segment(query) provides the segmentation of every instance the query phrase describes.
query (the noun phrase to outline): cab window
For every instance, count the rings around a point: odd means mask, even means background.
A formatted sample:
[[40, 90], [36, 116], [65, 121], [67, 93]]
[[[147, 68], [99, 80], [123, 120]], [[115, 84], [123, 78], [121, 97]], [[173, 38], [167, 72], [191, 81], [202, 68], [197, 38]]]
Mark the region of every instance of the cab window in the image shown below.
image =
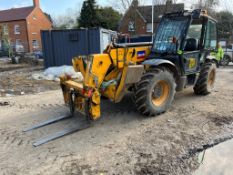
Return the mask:
[[200, 40], [201, 36], [202, 26], [202, 24], [192, 24], [189, 29], [187, 36], [187, 38], [194, 38]]
[[197, 24], [193, 23], [195, 24], [190, 25], [187, 35], [184, 46], [184, 51], [195, 51], [199, 49], [199, 45], [202, 31], [202, 26], [201, 24]]
[[217, 46], [217, 32], [216, 23], [210, 20], [209, 20], [207, 24], [206, 36], [205, 41], [205, 48], [208, 49], [215, 49]]

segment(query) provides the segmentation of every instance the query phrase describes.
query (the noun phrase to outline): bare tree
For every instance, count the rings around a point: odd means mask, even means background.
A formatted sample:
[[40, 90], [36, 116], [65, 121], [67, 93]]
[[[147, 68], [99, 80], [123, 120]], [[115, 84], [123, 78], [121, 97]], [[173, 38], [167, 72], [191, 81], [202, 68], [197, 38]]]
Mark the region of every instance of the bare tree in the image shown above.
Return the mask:
[[[113, 0], [109, 0], [109, 4], [110, 2], [120, 13], [124, 14], [129, 8], [132, 4], [133, 0], [117, 0], [119, 1]], [[177, 0], [148, 0], [150, 1], [146, 0], [138, 0], [139, 6], [149, 5], [153, 5], [152, 4], [153, 1], [155, 5], [159, 5], [166, 4], [166, 2], [170, 1], [172, 3], [176, 3], [179, 1]]]
[[58, 16], [56, 16], [52, 19], [54, 19], [54, 28], [57, 29], [71, 29], [76, 27], [77, 26], [76, 19], [79, 16], [80, 12], [75, 9], [70, 8], [66, 10], [66, 13]]
[[119, 0], [117, 4], [116, 4], [120, 11], [124, 11], [123, 12], [127, 10], [130, 6], [132, 2], [132, 0]]
[[219, 5], [219, 0], [197, 0], [199, 1], [194, 2], [196, 1], [192, 2], [194, 8], [206, 9], [207, 10], [211, 13], [213, 12], [215, 7], [218, 5]]
[[[113, 0], [109, 0], [109, 3], [113, 5], [111, 6], [114, 6], [120, 13], [124, 14], [129, 8], [132, 4], [133, 0], [117, 0], [119, 1]], [[138, 0], [139, 5], [144, 5], [149, 1], [144, 0]]]

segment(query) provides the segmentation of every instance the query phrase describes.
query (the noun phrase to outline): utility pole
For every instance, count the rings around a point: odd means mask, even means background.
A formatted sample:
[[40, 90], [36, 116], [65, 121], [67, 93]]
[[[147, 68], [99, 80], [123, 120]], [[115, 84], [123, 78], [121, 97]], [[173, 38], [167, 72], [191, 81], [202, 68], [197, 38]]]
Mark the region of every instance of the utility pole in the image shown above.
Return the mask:
[[199, 3], [199, 8], [203, 8], [202, 7], [203, 0], [200, 0]]
[[154, 27], [154, 0], [152, 0], [152, 41], [153, 43], [153, 39]]

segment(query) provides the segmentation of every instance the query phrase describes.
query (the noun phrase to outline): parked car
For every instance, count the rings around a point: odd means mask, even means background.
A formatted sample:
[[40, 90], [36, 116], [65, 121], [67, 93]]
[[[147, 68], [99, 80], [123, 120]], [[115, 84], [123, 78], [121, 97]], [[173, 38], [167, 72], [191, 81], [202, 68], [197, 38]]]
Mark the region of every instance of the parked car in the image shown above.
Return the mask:
[[4, 57], [9, 56], [9, 52], [4, 50], [0, 50], [0, 57]]
[[229, 65], [230, 62], [233, 62], [233, 44], [232, 44], [224, 48], [223, 46], [224, 53], [224, 57], [221, 61], [220, 63], [222, 66], [226, 66]]

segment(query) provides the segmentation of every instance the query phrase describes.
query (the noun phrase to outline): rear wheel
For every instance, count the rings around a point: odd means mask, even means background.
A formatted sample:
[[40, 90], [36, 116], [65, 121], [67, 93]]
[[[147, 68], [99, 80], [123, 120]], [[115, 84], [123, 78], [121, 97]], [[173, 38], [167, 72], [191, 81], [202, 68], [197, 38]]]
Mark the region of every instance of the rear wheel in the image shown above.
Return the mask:
[[220, 62], [221, 65], [224, 66], [228, 66], [230, 62], [230, 57], [226, 55], [224, 55], [224, 56]]
[[144, 74], [140, 82], [136, 85], [135, 96], [135, 101], [137, 110], [142, 114], [146, 116], [154, 116], [162, 113], [166, 111], [171, 105], [174, 98], [175, 90], [176, 87], [175, 80], [172, 73], [168, 70], [164, 68], [160, 69], [156, 68]]
[[216, 64], [212, 63], [206, 63], [203, 67], [201, 72], [200, 73], [199, 78], [194, 88], [194, 90], [195, 94], [200, 95], [208, 95], [214, 88], [216, 77]]

